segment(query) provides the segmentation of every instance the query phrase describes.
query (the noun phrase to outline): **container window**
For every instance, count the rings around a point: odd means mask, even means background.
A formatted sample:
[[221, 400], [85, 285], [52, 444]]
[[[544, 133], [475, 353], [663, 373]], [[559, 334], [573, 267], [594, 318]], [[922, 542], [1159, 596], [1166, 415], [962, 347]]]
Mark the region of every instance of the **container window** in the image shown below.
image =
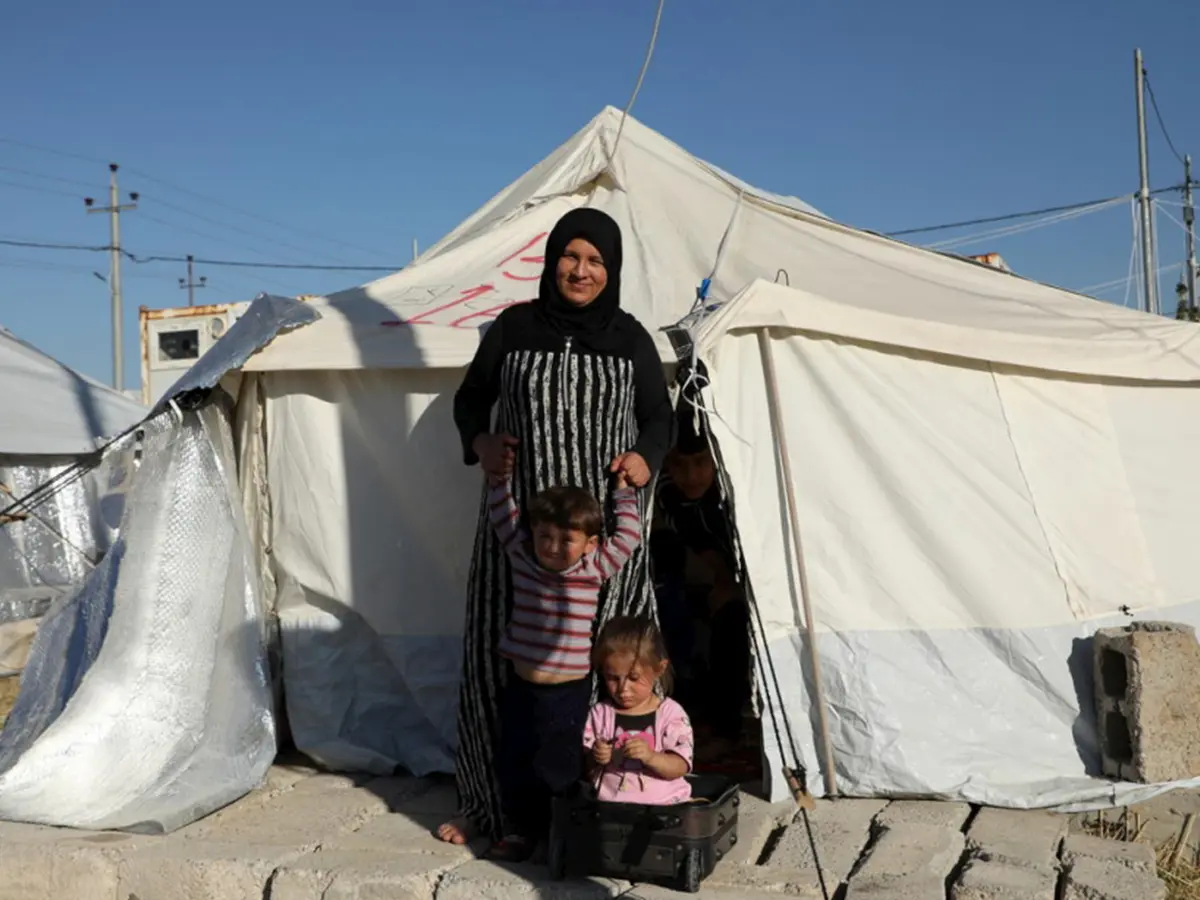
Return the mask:
[[160, 361], [193, 360], [199, 358], [199, 342], [197, 329], [189, 330], [165, 331], [158, 334], [158, 355]]

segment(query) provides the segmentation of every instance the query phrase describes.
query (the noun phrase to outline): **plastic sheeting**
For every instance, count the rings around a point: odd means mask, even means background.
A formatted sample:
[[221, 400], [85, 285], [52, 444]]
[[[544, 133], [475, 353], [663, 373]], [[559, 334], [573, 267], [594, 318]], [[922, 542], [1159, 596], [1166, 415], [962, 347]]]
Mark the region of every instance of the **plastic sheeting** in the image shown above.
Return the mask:
[[49, 461], [0, 458], [0, 511], [34, 491], [53, 482], [60, 485], [31, 509], [18, 511], [24, 518], [0, 526], [0, 616], [9, 591], [38, 587], [64, 588], [81, 584], [110, 546], [122, 515], [124, 486], [129, 473], [115, 454], [99, 467], [75, 477], [70, 474], [75, 461]]
[[235, 483], [230, 432], [222, 411], [212, 404], [199, 413], [163, 414], [146, 424], [145, 455], [131, 482], [118, 540], [78, 592], [58, 602], [44, 618], [34, 643], [17, 702], [0, 736], [0, 818], [80, 828], [169, 832], [236, 800], [261, 782], [275, 754], [275, 734], [257, 586]]

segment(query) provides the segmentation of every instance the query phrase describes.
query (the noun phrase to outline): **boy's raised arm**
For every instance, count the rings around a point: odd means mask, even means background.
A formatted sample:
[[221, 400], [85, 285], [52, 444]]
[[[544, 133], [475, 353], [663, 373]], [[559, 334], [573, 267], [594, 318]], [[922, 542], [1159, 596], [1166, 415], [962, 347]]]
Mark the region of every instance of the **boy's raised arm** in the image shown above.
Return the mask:
[[488, 495], [489, 519], [496, 534], [506, 552], [513, 554], [520, 550], [522, 542], [522, 531], [520, 525], [520, 513], [512, 494], [511, 485], [511, 476], [490, 482]]
[[636, 488], [625, 486], [619, 488], [612, 493], [616, 515], [616, 528], [614, 533], [601, 544], [596, 553], [596, 563], [604, 578], [611, 578], [622, 568], [641, 542], [642, 536], [641, 522]]

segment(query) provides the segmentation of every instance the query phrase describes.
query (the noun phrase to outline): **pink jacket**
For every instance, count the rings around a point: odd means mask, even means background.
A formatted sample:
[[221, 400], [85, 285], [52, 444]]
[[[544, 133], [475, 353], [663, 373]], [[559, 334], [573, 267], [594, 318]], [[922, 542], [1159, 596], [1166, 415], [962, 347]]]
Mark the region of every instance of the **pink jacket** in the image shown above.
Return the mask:
[[[640, 762], [615, 757], [601, 774], [597, 786], [599, 799], [603, 801], [661, 805], [668, 805], [687, 801], [691, 795], [691, 787], [684, 778], [665, 780], [646, 769]], [[644, 734], [655, 752], [674, 752], [684, 759], [690, 772], [693, 763], [694, 739], [691, 723], [683, 707], [669, 698], [665, 698], [657, 711], [652, 735]], [[590, 751], [597, 741], [612, 742], [616, 751], [633, 735], [616, 732], [616, 708], [606, 702], [600, 702], [590, 711], [584, 732], [584, 748]]]

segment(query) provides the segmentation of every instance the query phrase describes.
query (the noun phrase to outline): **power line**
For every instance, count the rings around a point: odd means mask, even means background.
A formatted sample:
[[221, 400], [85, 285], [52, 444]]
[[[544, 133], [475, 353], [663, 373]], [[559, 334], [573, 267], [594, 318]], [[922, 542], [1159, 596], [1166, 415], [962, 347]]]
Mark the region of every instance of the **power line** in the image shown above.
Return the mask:
[[20, 189], [36, 192], [70, 197], [77, 200], [78, 198], [78, 192], [70, 192], [65, 190], [38, 185], [25, 184], [20, 182], [15, 182], [4, 180], [0, 180], [0, 185]]
[[[375, 251], [315, 232], [284, 223], [233, 205], [132, 167], [124, 167], [126, 173], [223, 208], [242, 216], [300, 235], [337, 245], [361, 253], [374, 253]], [[40, 145], [12, 138], [0, 136], [0, 144], [6, 144], [81, 162], [108, 164], [107, 160]]]
[[641, 68], [631, 95], [623, 112], [610, 156], [610, 161], [615, 155], [621, 139], [626, 120], [639, 94], [653, 55], [660, 27], [665, 1], [659, 0], [648, 46]]
[[135, 169], [128, 170], [135, 173], [144, 179], [226, 209], [237, 214], [304, 236], [320, 240], [360, 252], [372, 252], [364, 248], [314, 232], [292, 226], [264, 216], [242, 209], [214, 198]]
[[96, 163], [107, 164], [108, 160], [102, 160], [96, 157], [90, 157], [55, 149], [29, 143], [12, 138], [0, 137], [0, 143], [21, 147], [40, 152], [72, 159], [89, 163]]
[[0, 245], [51, 250], [83, 251], [96, 252], [109, 252], [112, 248], [107, 245], [103, 246], [59, 243], [38, 241], [9, 239], [0, 239]]
[[[311, 251], [293, 244], [273, 238], [258, 231], [254, 231], [237, 225], [212, 218], [158, 198], [151, 198], [150, 202], [160, 205], [201, 221], [226, 229], [250, 236], [287, 249], [303, 255], [309, 255]], [[346, 262], [339, 259], [338, 262]]]
[[[384, 266], [323, 265], [276, 262], [265, 262], [207, 259], [195, 257], [193, 262], [207, 265], [232, 267], [326, 271], [394, 272], [403, 269], [402, 265]], [[113, 248], [107, 245], [103, 246], [0, 239], [0, 245], [50, 250], [101, 252], [110, 252]], [[159, 262], [186, 262], [186, 256], [172, 256], [162, 255], [140, 256], [123, 249], [122, 255], [133, 262], [139, 264]]]
[[[887, 237], [897, 237], [1007, 221], [1081, 209], [1130, 199], [1136, 195], [1130, 193], [1117, 196], [1052, 207], [949, 223], [882, 233]], [[1176, 185], [1151, 191], [1151, 195], [1179, 190], [1182, 186]]]
[[1165, 122], [1158, 105], [1148, 73], [1144, 73], [1144, 79], [1147, 91], [1157, 120], [1169, 148], [1180, 164], [1184, 164], [1183, 156], [1178, 152], [1166, 127]]
[[[393, 272], [400, 270], [403, 266], [374, 266], [326, 265], [224, 260], [195, 257], [193, 263], [215, 266], [293, 270], [336, 271]], [[162, 256], [158, 255], [141, 257], [131, 254], [126, 254], [136, 263], [141, 264], [159, 262], [170, 262], [177, 263], [186, 262], [186, 256]]]
[[61, 177], [24, 169], [6, 166], [0, 166], [0, 171], [37, 178], [49, 181], [81, 187], [88, 188], [93, 188], [94, 184], [80, 180]]

